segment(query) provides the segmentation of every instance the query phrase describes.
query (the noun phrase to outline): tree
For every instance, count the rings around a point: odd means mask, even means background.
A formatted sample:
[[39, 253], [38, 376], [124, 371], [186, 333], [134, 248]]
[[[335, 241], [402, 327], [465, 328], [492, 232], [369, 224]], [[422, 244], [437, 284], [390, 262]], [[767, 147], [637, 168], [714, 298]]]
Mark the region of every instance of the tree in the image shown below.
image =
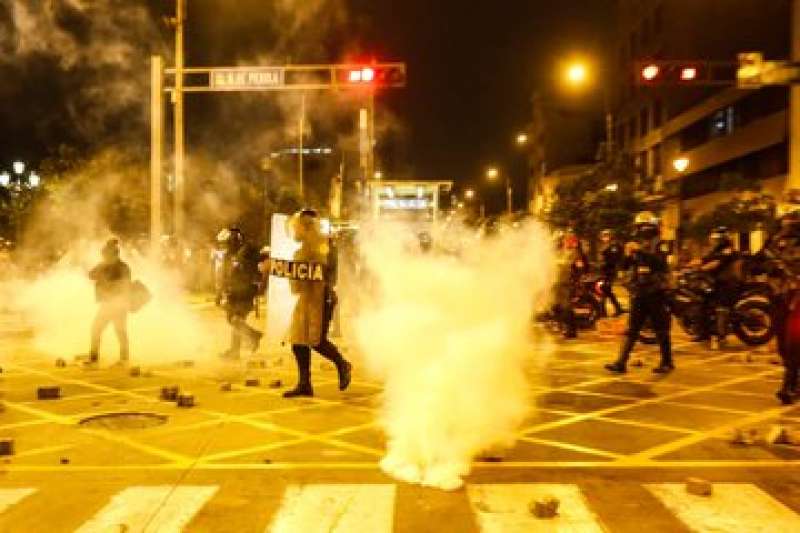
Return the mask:
[[545, 220], [557, 229], [572, 229], [580, 239], [594, 239], [603, 229], [612, 229], [622, 236], [629, 234], [635, 214], [643, 208], [635, 193], [635, 174], [632, 161], [627, 157], [621, 155], [610, 163], [599, 163], [582, 175], [565, 179], [557, 185], [555, 202]]
[[775, 199], [769, 195], [761, 193], [748, 192], [739, 195], [726, 202], [717, 205], [714, 210], [687, 221], [684, 225], [684, 236], [699, 243], [704, 243], [714, 228], [724, 226], [734, 233], [748, 233], [761, 228], [769, 228], [775, 222]]

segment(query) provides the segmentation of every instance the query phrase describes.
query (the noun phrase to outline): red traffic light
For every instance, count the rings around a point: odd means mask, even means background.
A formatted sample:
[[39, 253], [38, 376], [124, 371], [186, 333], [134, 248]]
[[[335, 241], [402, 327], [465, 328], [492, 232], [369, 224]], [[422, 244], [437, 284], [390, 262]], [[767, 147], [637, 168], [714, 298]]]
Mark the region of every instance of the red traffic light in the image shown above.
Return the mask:
[[696, 80], [698, 75], [698, 71], [697, 67], [691, 66], [681, 68], [680, 77], [681, 81], [692, 81]]
[[650, 82], [655, 80], [659, 75], [661, 70], [659, 66], [655, 64], [650, 64], [643, 67], [641, 71], [641, 76], [643, 80]]
[[339, 84], [354, 86], [389, 87], [401, 87], [405, 86], [406, 80], [406, 68], [404, 64], [400, 63], [382, 63], [384, 64], [360, 65], [339, 65], [335, 67], [336, 71], [336, 77]]
[[350, 71], [348, 78], [349, 82], [354, 83], [372, 83], [375, 79], [375, 69], [368, 67], [356, 69]]

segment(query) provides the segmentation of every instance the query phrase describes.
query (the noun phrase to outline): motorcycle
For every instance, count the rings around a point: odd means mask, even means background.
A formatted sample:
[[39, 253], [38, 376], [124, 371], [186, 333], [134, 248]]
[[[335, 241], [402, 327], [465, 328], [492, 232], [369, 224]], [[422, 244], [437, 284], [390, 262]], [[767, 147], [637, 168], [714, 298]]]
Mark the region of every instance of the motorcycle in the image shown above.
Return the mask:
[[[668, 305], [671, 313], [691, 340], [697, 342], [706, 340], [717, 331], [717, 310], [710, 302], [714, 289], [713, 282], [708, 276], [701, 272], [689, 270], [679, 274], [676, 287], [668, 291]], [[773, 308], [767, 290], [763, 285], [743, 283], [737, 290], [729, 315], [728, 329], [733, 332], [740, 341], [749, 346], [759, 346], [767, 343], [774, 337]], [[640, 334], [640, 341], [651, 345], [656, 342], [655, 333], [648, 323]]]
[[[576, 325], [579, 330], [586, 330], [594, 328], [596, 323], [603, 314], [603, 284], [607, 282], [600, 276], [593, 274], [585, 274], [578, 280], [573, 288], [570, 303], [576, 321]], [[563, 332], [564, 328], [560, 306], [556, 303], [550, 311], [536, 317], [540, 322], [544, 322], [548, 328], [554, 332]]]

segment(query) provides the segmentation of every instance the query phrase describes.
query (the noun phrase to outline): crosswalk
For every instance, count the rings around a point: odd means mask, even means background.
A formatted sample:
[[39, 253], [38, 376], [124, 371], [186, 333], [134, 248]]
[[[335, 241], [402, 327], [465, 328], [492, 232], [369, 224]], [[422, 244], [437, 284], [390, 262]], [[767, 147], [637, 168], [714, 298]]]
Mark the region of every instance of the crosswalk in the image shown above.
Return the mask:
[[[471, 514], [476, 530], [486, 533], [520, 533], [525, 532], [592, 533], [616, 530], [615, 524], [607, 520], [579, 485], [543, 483], [469, 484], [464, 493], [454, 493], [453, 498], [466, 498], [467, 504], [463, 509]], [[289, 484], [285, 488], [277, 510], [254, 530], [276, 533], [356, 532], [389, 533], [410, 513], [418, 518], [426, 512], [421, 508], [404, 509], [404, 517], [398, 511], [398, 486], [393, 484]], [[746, 532], [795, 533], [800, 531], [800, 515], [756, 485], [745, 483], [715, 483], [712, 496], [699, 496], [688, 493], [682, 483], [642, 484], [642, 489], [652, 495], [661, 513], [669, 513], [688, 530], [699, 532], [737, 533]], [[76, 533], [124, 532], [129, 533], [179, 533], [185, 531], [210, 531], [196, 523], [202, 510], [211, 504], [221, 491], [218, 485], [153, 485], [128, 487], [109, 495], [105, 501], [77, 526]], [[28, 513], [46, 513], [49, 505], [35, 502], [42, 492], [36, 488], [0, 488], [0, 531], [28, 531], [10, 528], [3, 518], [17, 506], [29, 506]], [[555, 497], [560, 503], [557, 515], [551, 518], [538, 518], [530, 510], [531, 502]], [[645, 510], [641, 530], [648, 530], [646, 519], [650, 511]], [[53, 524], [64, 518], [53, 514]], [[455, 505], [452, 513], [462, 509]]]

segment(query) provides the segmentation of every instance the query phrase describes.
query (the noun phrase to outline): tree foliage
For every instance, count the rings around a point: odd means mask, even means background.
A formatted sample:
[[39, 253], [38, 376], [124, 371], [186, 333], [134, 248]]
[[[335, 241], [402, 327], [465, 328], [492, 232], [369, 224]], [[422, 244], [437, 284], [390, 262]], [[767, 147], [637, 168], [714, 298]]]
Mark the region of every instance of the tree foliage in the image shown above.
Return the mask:
[[635, 215], [642, 207], [635, 193], [634, 169], [631, 160], [621, 157], [610, 163], [599, 163], [584, 174], [563, 179], [556, 187], [556, 199], [545, 220], [554, 227], [560, 229], [572, 229], [581, 239], [593, 239], [602, 229], [613, 229], [620, 235], [626, 235], [629, 231]]

